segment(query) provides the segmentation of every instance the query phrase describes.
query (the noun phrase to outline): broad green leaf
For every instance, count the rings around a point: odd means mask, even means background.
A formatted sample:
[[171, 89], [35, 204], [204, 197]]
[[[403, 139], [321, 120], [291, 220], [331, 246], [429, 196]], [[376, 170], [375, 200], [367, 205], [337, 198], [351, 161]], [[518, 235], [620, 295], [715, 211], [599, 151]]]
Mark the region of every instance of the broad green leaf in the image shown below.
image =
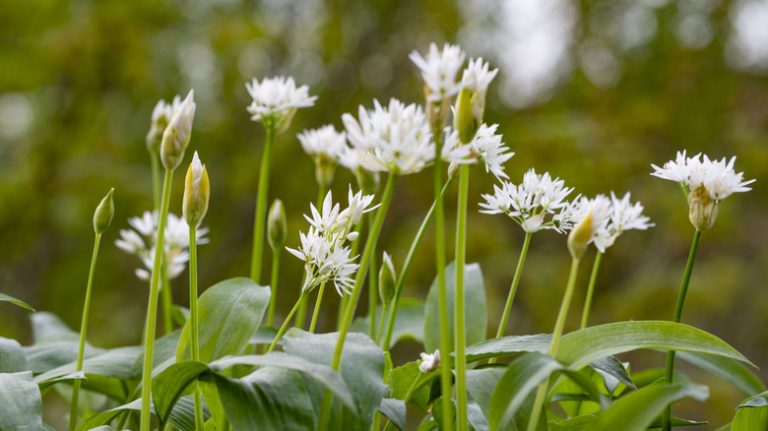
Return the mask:
[[[618, 384], [618, 382], [622, 383], [631, 388], [636, 389], [635, 385], [624, 366], [619, 360], [612, 356], [607, 356], [609, 357], [602, 358], [590, 364], [590, 367], [601, 373], [607, 386], [611, 383]], [[609, 382], [609, 377], [616, 381], [614, 382]]]
[[499, 381], [506, 371], [506, 367], [498, 366], [474, 370], [467, 370], [466, 376], [467, 386], [467, 391], [472, 399], [476, 402], [487, 419], [488, 416], [488, 409], [493, 391]]
[[[154, 344], [153, 357], [153, 377], [160, 372], [176, 361], [176, 352], [181, 333], [179, 329], [157, 338]], [[132, 373], [135, 379], [142, 379], [144, 355], [142, 352], [133, 364]]]
[[[83, 373], [88, 374], [127, 380], [141, 378], [134, 372], [133, 367], [137, 359], [141, 354], [143, 348], [136, 346], [130, 346], [110, 350], [93, 356], [84, 360], [83, 365]], [[37, 382], [48, 380], [67, 374], [75, 372], [76, 368], [76, 363], [72, 362], [56, 368], [39, 375], [34, 380]]]
[[[141, 411], [141, 399], [137, 399], [131, 402], [99, 413], [90, 417], [78, 425], [77, 431], [89, 431], [108, 424], [122, 413], [129, 412], [137, 413]], [[178, 400], [171, 413], [169, 418], [169, 422], [180, 431], [195, 431], [194, 421], [194, 403], [192, 397], [187, 396]], [[205, 419], [210, 416], [204, 406], [203, 414]], [[156, 413], [152, 405], [151, 410], [153, 414]]]
[[646, 430], [670, 403], [685, 397], [690, 397], [700, 400], [705, 399], [708, 391], [700, 385], [682, 382], [677, 382], [670, 384], [657, 384], [645, 387], [633, 392], [629, 393], [616, 401], [600, 413], [589, 429], [596, 431], [642, 431]]
[[[78, 352], [79, 334], [68, 327], [54, 314], [47, 312], [36, 312], [31, 315], [33, 338], [34, 342], [32, 346], [23, 347], [29, 368], [33, 373], [42, 373], [66, 364], [76, 361]], [[87, 343], [84, 354], [86, 358], [103, 352], [103, 350], [94, 348]]]
[[559, 422], [551, 421], [549, 423], [549, 431], [586, 431], [590, 429], [589, 427], [596, 419], [596, 415], [583, 415], [567, 419]]
[[[268, 345], [272, 343], [277, 334], [277, 330], [273, 327], [260, 326], [255, 335], [249, 341], [249, 345]], [[281, 345], [280, 339], [277, 345]]]
[[35, 312], [35, 309], [25, 302], [6, 294], [0, 293], [0, 302], [8, 302], [32, 312]]
[[[473, 263], [465, 265], [464, 279], [466, 322], [466, 345], [473, 345], [486, 339], [487, 323], [486, 298], [482, 273], [479, 264]], [[426, 351], [433, 352], [440, 347], [439, 300], [437, 281], [436, 279], [430, 288], [425, 305], [424, 318], [424, 343]], [[456, 278], [455, 280], [456, 264], [453, 262], [445, 267], [448, 318], [451, 347], [450, 351], [454, 350], [454, 305]]]
[[181, 361], [170, 366], [153, 378], [152, 391], [152, 398], [156, 413], [161, 423], [165, 423], [172, 408], [185, 389], [202, 374], [210, 371], [210, 368], [205, 363], [190, 361]]
[[694, 365], [710, 373], [723, 379], [742, 391], [747, 395], [754, 395], [759, 393], [765, 391], [765, 386], [759, 378], [740, 362], [729, 358], [692, 352], [677, 352], [676, 357], [684, 361]]
[[[409, 298], [402, 298], [398, 307], [396, 318], [390, 343], [390, 348], [394, 347], [399, 341], [406, 340], [412, 340], [418, 342], [422, 342], [424, 337], [424, 322], [425, 304], [417, 299]], [[368, 334], [370, 316], [356, 317], [349, 331], [365, 333]], [[382, 307], [378, 306], [374, 317], [378, 325]]]
[[[356, 411], [344, 408], [342, 403], [334, 401], [332, 422], [336, 428], [348, 430], [369, 429], [374, 415], [378, 410], [386, 390], [383, 380], [384, 364], [384, 353], [365, 335], [358, 333], [349, 333], [345, 341], [340, 371], [342, 377], [352, 394], [356, 407]], [[296, 329], [290, 329], [283, 338], [284, 351], [290, 354], [302, 357], [308, 361], [318, 364], [331, 365], [338, 333], [312, 334]], [[316, 382], [304, 380], [317, 412], [325, 389], [319, 387]]]
[[747, 358], [716, 336], [688, 325], [664, 321], [628, 321], [594, 326], [566, 334], [562, 337], [557, 358], [560, 362], [567, 365], [572, 369], [578, 369], [602, 358], [633, 350], [644, 348], [697, 352], [726, 357], [751, 364]]
[[[250, 339], [255, 335], [269, 302], [270, 288], [256, 285], [249, 278], [234, 278], [220, 282], [206, 290], [199, 298], [199, 328], [200, 360], [207, 363], [224, 356], [240, 354], [248, 345]], [[188, 320], [184, 327], [177, 347], [176, 356], [179, 361], [192, 359], [189, 347], [190, 322]]]
[[24, 352], [20, 344], [16, 340], [0, 337], [0, 373], [13, 373], [26, 371], [29, 369]]
[[743, 431], [764, 430], [768, 429], [768, 391], [751, 397], [740, 403], [730, 427], [730, 431]]
[[551, 341], [551, 334], [537, 334], [535, 335], [509, 336], [492, 339], [469, 346], [466, 351], [467, 361], [472, 362], [496, 357], [500, 357], [529, 352], [537, 352], [546, 353], [549, 348]]
[[33, 338], [35, 344], [40, 344], [44, 343], [70, 341], [79, 342], [79, 333], [72, 330], [57, 316], [49, 312], [36, 312], [31, 315]]
[[38, 387], [33, 381], [31, 372], [23, 372], [19, 373], [0, 373], [0, 430], [43, 430], [41, 393]]
[[405, 430], [406, 420], [406, 406], [404, 401], [390, 398], [384, 398], [380, 407], [379, 406], [379, 411], [400, 430]]
[[439, 369], [428, 373], [422, 373], [419, 369], [418, 361], [412, 361], [391, 370], [389, 376], [390, 397], [410, 403], [422, 409], [427, 409], [430, 399], [430, 383], [435, 379], [439, 377]]

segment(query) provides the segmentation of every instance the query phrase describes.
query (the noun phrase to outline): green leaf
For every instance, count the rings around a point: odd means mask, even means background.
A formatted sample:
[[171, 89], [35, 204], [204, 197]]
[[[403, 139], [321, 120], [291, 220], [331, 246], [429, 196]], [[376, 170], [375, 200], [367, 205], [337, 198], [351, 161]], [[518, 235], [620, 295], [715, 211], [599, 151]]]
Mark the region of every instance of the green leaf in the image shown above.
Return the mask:
[[390, 398], [383, 398], [379, 411], [400, 430], [405, 430], [406, 422], [406, 406], [404, 401]]
[[720, 377], [748, 395], [754, 395], [765, 391], [765, 386], [759, 378], [741, 363], [735, 360], [728, 358], [692, 352], [677, 352], [676, 357], [684, 361], [694, 365], [708, 372], [713, 375]]
[[[78, 425], [77, 431], [88, 431], [98, 427], [106, 425], [117, 417], [122, 413], [130, 412], [137, 413], [141, 411], [141, 399], [137, 399], [131, 402], [99, 413], [90, 417]], [[192, 397], [188, 396], [179, 399], [169, 416], [169, 422], [181, 431], [195, 431], [194, 404]], [[208, 411], [204, 408], [203, 414], [205, 419], [209, 417]], [[151, 408], [152, 414], [156, 413], [152, 404]]]
[[0, 373], [0, 430], [43, 430], [41, 393], [38, 387], [33, 381], [31, 372], [23, 372], [19, 373]]
[[751, 397], [740, 404], [737, 409], [736, 414], [731, 424], [730, 431], [741, 431], [764, 430], [768, 429], [768, 391]]
[[[399, 341], [410, 340], [418, 342], [422, 342], [424, 337], [424, 326], [425, 304], [417, 299], [409, 298], [402, 298], [398, 307], [390, 344], [390, 349], [396, 345]], [[356, 318], [351, 326], [350, 331], [364, 333], [368, 333], [370, 315]], [[378, 306], [374, 317], [378, 324], [382, 307]]]
[[546, 353], [549, 348], [551, 341], [551, 334], [537, 334], [535, 335], [509, 336], [488, 340], [468, 347], [466, 351], [468, 362], [478, 361], [491, 358], [508, 356], [515, 354], [531, 352], [537, 352]]
[[747, 358], [716, 336], [688, 325], [664, 321], [628, 321], [594, 326], [566, 334], [562, 337], [557, 358], [560, 362], [567, 365], [572, 369], [577, 369], [605, 357], [629, 351], [644, 348], [697, 352], [725, 357], [751, 364]]
[[25, 302], [6, 294], [0, 293], [0, 302], [8, 302], [32, 312], [35, 312], [35, 309]]
[[589, 429], [596, 431], [642, 431], [646, 430], [670, 403], [685, 397], [690, 397], [700, 400], [705, 399], [708, 392], [704, 386], [688, 383], [679, 382], [670, 384], [657, 384], [645, 387], [627, 394], [616, 401], [600, 413]]
[[16, 340], [0, 337], [0, 373], [13, 373], [25, 371], [29, 369], [24, 352], [20, 344]]
[[[153, 377], [176, 361], [176, 352], [181, 332], [180, 330], [175, 330], [157, 339], [154, 344], [153, 365]], [[143, 363], [144, 357], [143, 350], [134, 363], [131, 372], [135, 379], [141, 379], [143, 371]]]
[[[256, 285], [249, 278], [234, 278], [220, 282], [206, 290], [199, 298], [199, 328], [200, 360], [206, 363], [225, 356], [240, 354], [247, 346], [250, 340], [256, 333], [269, 302], [270, 288]], [[179, 361], [192, 359], [189, 344], [190, 323], [188, 320], [184, 327], [177, 347], [176, 356]]]
[[[485, 340], [487, 327], [486, 299], [482, 273], [479, 265], [475, 263], [465, 265], [464, 279], [466, 320], [466, 345], [472, 345]], [[424, 343], [426, 351], [432, 352], [440, 347], [439, 300], [437, 281], [436, 279], [430, 288], [425, 305], [424, 320]], [[445, 267], [448, 319], [451, 346], [450, 351], [454, 350], [453, 344], [454, 336], [454, 320], [455, 276], [456, 270], [455, 261]]]
[[187, 387], [202, 374], [210, 371], [210, 368], [205, 363], [190, 361], [181, 361], [170, 366], [153, 378], [152, 391], [152, 398], [156, 413], [161, 423], [165, 423], [172, 408]]
[[[142, 352], [142, 348], [137, 346], [130, 346], [110, 350], [93, 356], [84, 360], [82, 371], [86, 374], [108, 377], [127, 380], [141, 378], [133, 371], [133, 365]], [[48, 380], [71, 373], [75, 372], [76, 368], [76, 363], [72, 362], [46, 372], [37, 376], [34, 381], [38, 382]]]
[[[349, 333], [344, 344], [343, 357], [340, 370], [342, 377], [352, 394], [357, 410], [351, 411], [335, 400], [331, 422], [338, 428], [348, 430], [368, 430], [386, 392], [386, 386], [383, 382], [384, 362], [384, 353], [365, 334]], [[338, 333], [312, 334], [296, 329], [290, 329], [284, 337], [284, 351], [290, 354], [302, 357], [308, 361], [318, 364], [330, 365], [333, 357]], [[316, 382], [304, 380], [317, 411], [325, 388], [319, 388]]]
[[425, 410], [427, 409], [430, 399], [430, 383], [435, 379], [439, 377], [439, 370], [435, 370], [428, 373], [420, 373], [418, 361], [412, 361], [391, 370], [389, 376], [390, 397], [396, 399], [405, 401]]
[[[619, 360], [612, 356], [607, 356], [609, 357], [602, 358], [590, 364], [590, 367], [601, 373], [605, 381], [607, 375], [631, 388], [636, 389], [636, 386], [629, 375], [623, 364]], [[608, 382], [606, 379], [606, 386], [608, 386]]]
[[506, 371], [506, 367], [497, 366], [474, 370], [467, 370], [466, 374], [467, 386], [467, 391], [472, 399], [476, 402], [487, 419], [489, 413], [488, 409], [493, 391], [499, 381]]
[[[79, 344], [79, 334], [71, 329], [52, 313], [44, 312], [36, 312], [31, 315], [33, 338], [34, 342], [32, 346], [23, 347], [29, 368], [33, 373], [42, 373], [75, 361], [77, 357]], [[94, 348], [86, 343], [84, 354], [86, 358], [103, 352], [103, 350]]]

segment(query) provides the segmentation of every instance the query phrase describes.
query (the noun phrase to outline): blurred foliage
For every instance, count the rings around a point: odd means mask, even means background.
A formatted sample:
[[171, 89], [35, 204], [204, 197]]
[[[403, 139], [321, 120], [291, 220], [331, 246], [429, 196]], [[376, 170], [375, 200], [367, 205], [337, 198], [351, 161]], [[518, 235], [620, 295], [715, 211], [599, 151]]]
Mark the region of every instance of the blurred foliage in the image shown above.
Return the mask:
[[[57, 314], [75, 328], [79, 319], [92, 237], [91, 214], [100, 197], [114, 185], [117, 215], [106, 235], [96, 278], [90, 339], [103, 347], [140, 342], [147, 286], [132, 274], [139, 262], [112, 245], [127, 218], [151, 208], [151, 174], [144, 140], [154, 102], [195, 89], [199, 106], [191, 145], [207, 164], [213, 189], [207, 224], [211, 243], [199, 249], [201, 287], [228, 277], [247, 274], [258, 163], [264, 130], [249, 120], [244, 82], [251, 78], [288, 73], [320, 97], [315, 107], [299, 111], [289, 132], [278, 137], [270, 198], [281, 197], [289, 215], [289, 244], [295, 244], [306, 225], [301, 216], [316, 195], [312, 163], [301, 151], [295, 133], [331, 122], [340, 128], [340, 115], [378, 98], [396, 97], [409, 102], [421, 101], [421, 82], [407, 55], [412, 49], [425, 50], [430, 41], [473, 42], [466, 45], [469, 55], [487, 55], [494, 65], [510, 59], [488, 53], [504, 53], [498, 39], [478, 39], [468, 22], [478, 4], [494, 7], [495, 2], [301, 0], [239, 1], [1, 0], [0, 13], [0, 290]], [[753, 192], [727, 199], [714, 229], [705, 233], [683, 320], [719, 335], [760, 365], [768, 366], [768, 296], [763, 275], [768, 266], [768, 192], [762, 187], [768, 179], [768, 80], [757, 71], [736, 69], [727, 61], [735, 3], [710, 1], [707, 12], [710, 34], [695, 49], [681, 43], [676, 24], [686, 1], [645, 1], [644, 40], [612, 49], [611, 75], [595, 78], [584, 50], [596, 43], [615, 48], [625, 14], [635, 1], [547, 1], [548, 7], [565, 7], [571, 17], [570, 39], [558, 68], [548, 75], [553, 84], [534, 100], [516, 104], [497, 81], [490, 90], [487, 121], [497, 122], [516, 155], [507, 165], [513, 182], [532, 166], [560, 176], [582, 193], [633, 191], [657, 226], [648, 232], [625, 234], [606, 255], [598, 282], [591, 323], [619, 320], [670, 318], [692, 230], [688, 222], [685, 202], [675, 185], [649, 177], [649, 165], [673, 158], [675, 150], [703, 151], [715, 157], [738, 155], [737, 169], [758, 180]], [[548, 232], [535, 235], [511, 322], [514, 333], [542, 332], [552, 326], [567, 272], [568, 257], [563, 236]], [[523, 235], [512, 221], [471, 212], [467, 256], [483, 266], [494, 332]], [[431, 199], [431, 173], [403, 177], [380, 244], [400, 263]], [[431, 233], [427, 234], [406, 287], [406, 296], [423, 297], [434, 275]], [[302, 273], [301, 262], [285, 255], [278, 307], [285, 311], [295, 298]], [[742, 396], [717, 386], [707, 407], [716, 425], [728, 418]], [[0, 335], [29, 340], [25, 312], [4, 306], [0, 316]], [[471, 183], [472, 207], [494, 181], [476, 168]], [[354, 178], [339, 170], [333, 190], [341, 194]], [[187, 304], [185, 276], [175, 279], [175, 299]], [[172, 211], [180, 212], [182, 179], [180, 172], [175, 181]], [[329, 301], [321, 326], [328, 329], [335, 319], [335, 297]], [[395, 358], [415, 357], [414, 345], [404, 345]], [[582, 291], [571, 314], [571, 327], [577, 324]], [[590, 257], [582, 269], [582, 285], [586, 286]], [[661, 364], [661, 355], [642, 361]], [[506, 66], [499, 79], [516, 71]], [[451, 209], [456, 199], [453, 193], [446, 201]], [[518, 53], [521, 68], [528, 61]]]

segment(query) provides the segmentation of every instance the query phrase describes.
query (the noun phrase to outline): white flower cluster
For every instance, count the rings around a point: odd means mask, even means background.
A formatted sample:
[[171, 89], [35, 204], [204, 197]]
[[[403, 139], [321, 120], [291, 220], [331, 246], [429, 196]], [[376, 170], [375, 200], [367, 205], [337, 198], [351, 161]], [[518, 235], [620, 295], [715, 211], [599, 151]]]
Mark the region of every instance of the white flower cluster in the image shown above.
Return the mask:
[[745, 192], [752, 189], [747, 186], [756, 180], [744, 181], [742, 172], [734, 172], [735, 156], [730, 159], [712, 160], [707, 156], [700, 153], [690, 157], [686, 157], [686, 151], [677, 152], [675, 160], [668, 161], [661, 167], [651, 164], [654, 171], [651, 175], [664, 179], [680, 183], [685, 187], [686, 191], [691, 191], [702, 185], [713, 200], [719, 201], [737, 192]]
[[610, 215], [607, 221], [600, 228], [596, 234], [594, 242], [596, 247], [601, 253], [605, 253], [606, 249], [612, 246], [617, 238], [624, 232], [628, 230], [646, 230], [654, 225], [647, 216], [643, 214], [644, 207], [638, 202], [632, 203], [630, 200], [630, 193], [628, 192], [620, 199], [611, 191], [611, 199]]
[[435, 149], [429, 126], [422, 108], [414, 104], [406, 105], [395, 99], [391, 99], [387, 107], [382, 106], [378, 101], [374, 101], [374, 109], [370, 110], [360, 107], [357, 119], [350, 114], [344, 114], [342, 118], [351, 147], [350, 151], [341, 158], [342, 164], [353, 170], [357, 165], [374, 172], [387, 172], [403, 175], [418, 172], [434, 159]]
[[[570, 227], [570, 213], [564, 215], [563, 211], [571, 208], [565, 198], [574, 190], [565, 186], [564, 181], [558, 178], [552, 178], [549, 173], [537, 174], [533, 168], [524, 174], [522, 183], [518, 185], [503, 180], [499, 186], [494, 186], [494, 194], [482, 194], [485, 202], [480, 203], [481, 213], [490, 214], [505, 214], [514, 220], [527, 232], [536, 232], [543, 229], [553, 229], [561, 233]], [[565, 221], [567, 226], [561, 225]]]
[[610, 199], [604, 195], [600, 194], [591, 199], [583, 196], [579, 196], [567, 205], [556, 217], [562, 230], [572, 230], [584, 220], [589, 215], [591, 215], [590, 232], [589, 240], [584, 244], [595, 243], [600, 232], [604, 230], [611, 217], [612, 209], [612, 204]]
[[340, 159], [342, 154], [347, 148], [345, 132], [338, 132], [332, 125], [327, 125], [317, 129], [305, 130], [297, 135], [304, 151], [315, 160], [322, 158], [337, 163]]
[[410, 54], [410, 58], [416, 66], [420, 69], [422, 77], [428, 90], [427, 95], [427, 99], [431, 102], [436, 102], [452, 96], [458, 93], [461, 89], [461, 85], [457, 80], [459, 71], [463, 64], [466, 56], [458, 46], [445, 44], [442, 50], [438, 49], [437, 45], [433, 43], [430, 46], [426, 57], [415, 51]]
[[467, 88], [478, 94], [485, 94], [490, 83], [494, 79], [498, 72], [498, 69], [490, 70], [490, 65], [481, 58], [478, 58], [470, 60], [463, 73], [461, 84], [463, 88]]
[[502, 141], [502, 136], [496, 133], [498, 126], [495, 124], [490, 126], [482, 124], [471, 141], [465, 145], [461, 143], [455, 130], [448, 129], [443, 149], [442, 156], [444, 160], [450, 163], [449, 171], [453, 172], [458, 164], [472, 164], [480, 161], [484, 164], [486, 171], [491, 173], [498, 178], [509, 178], [504, 170], [504, 163], [514, 156], [514, 152], [510, 152], [508, 147]]
[[[136, 276], [142, 280], [149, 280], [154, 261], [158, 213], [147, 211], [142, 216], [129, 218], [128, 222], [133, 229], [121, 229], [120, 237], [115, 243], [118, 248], [141, 259], [146, 269], [140, 268], [135, 270]], [[185, 220], [169, 212], [165, 230], [164, 251], [168, 279], [173, 279], [182, 273], [189, 258], [189, 227]], [[197, 244], [206, 244], [209, 240], [203, 236], [208, 232], [208, 228], [197, 228]]]
[[439, 349], [432, 354], [424, 353], [420, 353], [419, 371], [422, 373], [427, 373], [434, 370], [440, 368], [441, 362], [441, 357]]
[[342, 211], [338, 203], [334, 204], [331, 191], [327, 193], [320, 212], [312, 203], [310, 207], [311, 216], [304, 215], [311, 226], [306, 233], [300, 232], [301, 245], [296, 249], [285, 247], [293, 255], [305, 262], [306, 278], [302, 290], [307, 293], [318, 286], [332, 280], [339, 295], [350, 293], [354, 283], [353, 276], [356, 272], [359, 265], [355, 262], [356, 256], [351, 256], [351, 250], [347, 243], [355, 239], [358, 233], [352, 230], [364, 213], [374, 210], [377, 206], [371, 207], [374, 195], [363, 195], [362, 191], [353, 194], [350, 186], [348, 194], [348, 206]]
[[252, 116], [252, 121], [262, 121], [267, 120], [279, 122], [289, 122], [296, 109], [313, 106], [318, 96], [309, 96], [309, 88], [305, 85], [297, 87], [293, 77], [278, 76], [270, 78], [264, 78], [260, 83], [255, 77], [250, 83], [246, 83], [246, 88], [252, 98], [252, 103], [246, 108]]

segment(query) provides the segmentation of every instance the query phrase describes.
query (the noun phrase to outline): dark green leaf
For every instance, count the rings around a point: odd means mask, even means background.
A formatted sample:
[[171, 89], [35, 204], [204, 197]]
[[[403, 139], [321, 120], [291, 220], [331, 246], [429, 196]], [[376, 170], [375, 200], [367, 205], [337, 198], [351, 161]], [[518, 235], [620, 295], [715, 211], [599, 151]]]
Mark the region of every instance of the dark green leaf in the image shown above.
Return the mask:
[[551, 341], [551, 334], [537, 334], [535, 335], [510, 336], [493, 339], [476, 344], [468, 347], [466, 351], [468, 362], [472, 362], [496, 357], [500, 357], [529, 352], [537, 352], [546, 353], [549, 348]]
[[389, 375], [390, 398], [406, 401], [422, 409], [427, 409], [430, 399], [430, 383], [435, 379], [439, 377], [439, 369], [428, 373], [422, 373], [419, 369], [418, 361], [413, 361], [392, 369]]
[[172, 408], [185, 389], [202, 374], [210, 371], [209, 367], [205, 364], [199, 362], [187, 361], [181, 361], [170, 366], [154, 377], [152, 387], [152, 397], [156, 413], [162, 424], [165, 423]]
[[692, 352], [677, 352], [676, 357], [684, 361], [692, 364], [710, 373], [723, 379], [742, 391], [747, 395], [753, 395], [765, 391], [765, 386], [761, 380], [750, 370], [741, 363], [733, 359], [720, 356], [716, 356]]
[[22, 372], [18, 373], [0, 373], [0, 430], [38, 430], [43, 428], [42, 415], [42, 404], [40, 391], [38, 387], [33, 381], [31, 372]]
[[619, 360], [612, 356], [607, 356], [609, 357], [602, 358], [590, 364], [590, 367], [607, 375], [631, 388], [636, 389], [635, 385], [624, 366]]
[[[402, 298], [398, 307], [396, 318], [392, 333], [392, 338], [390, 344], [390, 348], [397, 344], [400, 340], [411, 340], [419, 342], [423, 342], [424, 332], [424, 319], [425, 307], [424, 303], [416, 299], [408, 298]], [[364, 333], [368, 333], [370, 315], [356, 318], [351, 326], [350, 331]], [[382, 306], [378, 306], [374, 318], [379, 321]]]
[[506, 367], [492, 367], [475, 370], [467, 370], [466, 378], [467, 382], [467, 390], [471, 398], [476, 402], [487, 419], [488, 415], [488, 410], [493, 391], [499, 381], [506, 371]]
[[731, 431], [743, 431], [768, 430], [768, 391], [751, 397], [740, 403], [730, 427]]
[[35, 312], [35, 309], [25, 302], [6, 294], [0, 293], [0, 302], [8, 302], [32, 312]]
[[[466, 321], [466, 345], [473, 345], [485, 340], [487, 327], [486, 299], [482, 274], [478, 263], [465, 264], [464, 278]], [[424, 343], [426, 351], [432, 352], [440, 348], [439, 299], [437, 281], [436, 279], [430, 288], [425, 306], [424, 317]], [[453, 345], [454, 335], [453, 330], [454, 326], [454, 305], [456, 278], [456, 266], [454, 261], [445, 267], [448, 320], [451, 344], [450, 352], [454, 350]]]
[[[198, 303], [200, 320], [199, 325], [200, 360], [207, 363], [224, 356], [240, 354], [247, 346], [251, 338], [255, 335], [269, 302], [270, 288], [256, 285], [249, 278], [233, 278], [216, 284], [208, 289], [201, 295]], [[189, 340], [190, 322], [185, 323], [176, 353], [177, 360], [190, 360]]]
[[404, 401], [396, 399], [384, 398], [380, 407], [379, 410], [382, 414], [400, 430], [405, 430], [406, 418], [406, 406]]

